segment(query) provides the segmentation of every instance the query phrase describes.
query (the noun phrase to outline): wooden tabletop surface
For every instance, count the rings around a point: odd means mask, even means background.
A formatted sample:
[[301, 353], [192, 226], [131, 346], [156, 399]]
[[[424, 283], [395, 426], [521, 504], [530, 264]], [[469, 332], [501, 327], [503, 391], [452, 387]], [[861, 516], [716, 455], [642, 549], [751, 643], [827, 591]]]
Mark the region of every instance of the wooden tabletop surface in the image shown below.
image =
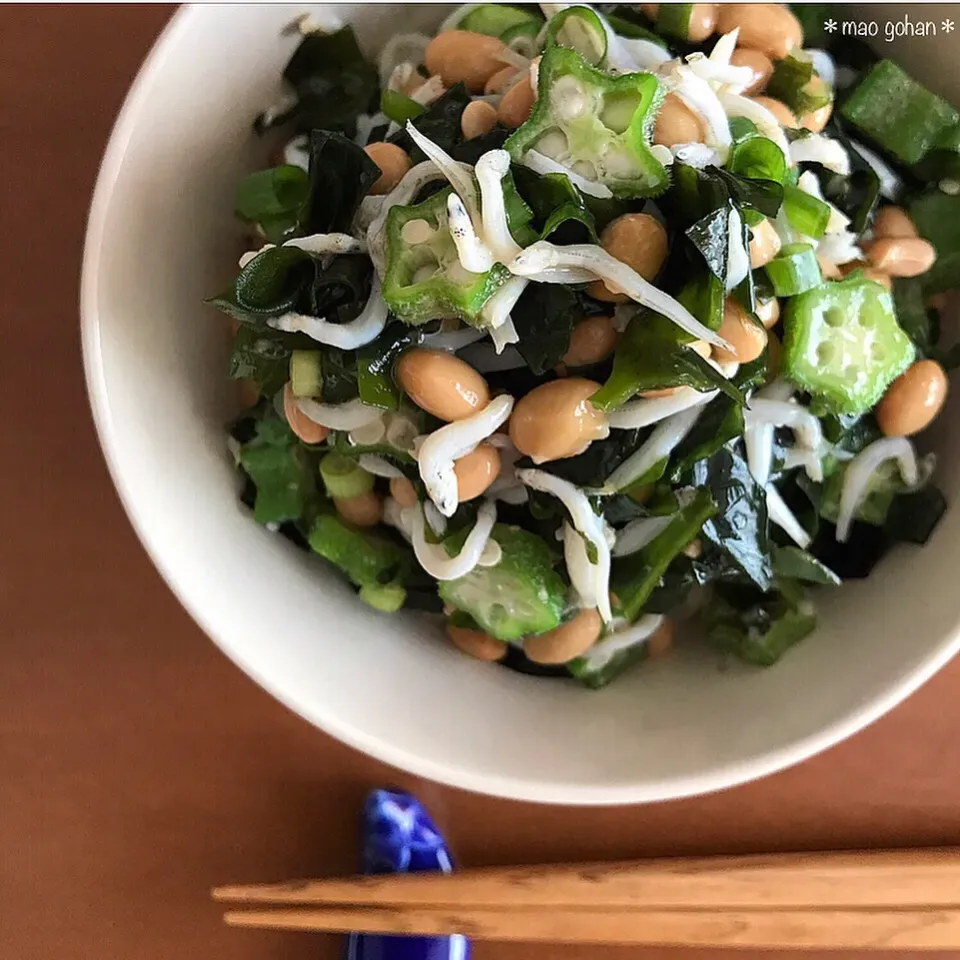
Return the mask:
[[[20, 6], [0, 12], [2, 275], [0, 538], [0, 953], [4, 960], [301, 960], [339, 957], [337, 938], [224, 929], [206, 891], [215, 883], [349, 872], [355, 867], [358, 804], [371, 786], [395, 783], [410, 787], [428, 803], [464, 865], [514, 863], [661, 854], [960, 842], [960, 661], [951, 665], [906, 704], [863, 734], [795, 770], [724, 794], [657, 806], [594, 810], [554, 808], [495, 801], [420, 782], [379, 765], [319, 733], [275, 702], [226, 660], [184, 613], [144, 555], [117, 501], [97, 445], [83, 388], [76, 301], [84, 221], [100, 155], [122, 97], [141, 60], [171, 11], [161, 7]], [[625, 960], [639, 952], [616, 948], [533, 948], [480, 944], [476, 960]]]

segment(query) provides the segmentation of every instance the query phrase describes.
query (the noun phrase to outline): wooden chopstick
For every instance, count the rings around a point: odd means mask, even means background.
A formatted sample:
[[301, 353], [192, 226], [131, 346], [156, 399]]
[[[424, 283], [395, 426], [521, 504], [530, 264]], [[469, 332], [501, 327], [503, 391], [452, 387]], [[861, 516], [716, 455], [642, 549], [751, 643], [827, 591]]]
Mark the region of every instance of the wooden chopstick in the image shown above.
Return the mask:
[[519, 910], [399, 908], [340, 908], [322, 909], [275, 909], [227, 913], [224, 920], [234, 926], [307, 931], [422, 934], [462, 933], [478, 939], [645, 945], [790, 948], [960, 949], [960, 909], [769, 910], [740, 911]]
[[495, 868], [446, 874], [429, 873], [295, 881], [286, 883], [219, 887], [213, 890], [214, 899], [230, 902], [296, 905], [495, 909], [562, 908], [645, 911], [687, 909], [753, 910], [757, 909], [918, 908], [960, 907], [960, 848], [850, 852], [777, 854], [735, 857], [677, 858], [628, 862]]

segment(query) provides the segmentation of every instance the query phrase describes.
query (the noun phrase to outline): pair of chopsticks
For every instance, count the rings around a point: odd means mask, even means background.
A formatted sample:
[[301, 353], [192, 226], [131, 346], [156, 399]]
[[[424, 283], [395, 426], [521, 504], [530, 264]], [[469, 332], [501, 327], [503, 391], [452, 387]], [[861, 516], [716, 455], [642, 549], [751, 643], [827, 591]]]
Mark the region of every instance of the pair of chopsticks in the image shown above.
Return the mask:
[[494, 868], [458, 872], [371, 876], [214, 888], [214, 900], [262, 907], [226, 912], [224, 920], [234, 926], [311, 931], [438, 935], [461, 933], [478, 939], [645, 945], [798, 948], [960, 949], [960, 848], [663, 859], [612, 863]]

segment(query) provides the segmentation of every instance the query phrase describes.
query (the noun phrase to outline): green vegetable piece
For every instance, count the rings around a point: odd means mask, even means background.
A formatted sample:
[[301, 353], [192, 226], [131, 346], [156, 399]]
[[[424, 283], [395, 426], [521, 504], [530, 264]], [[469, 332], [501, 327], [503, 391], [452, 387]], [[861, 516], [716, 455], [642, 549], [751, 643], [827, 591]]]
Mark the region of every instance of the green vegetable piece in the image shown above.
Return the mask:
[[839, 282], [830, 282], [800, 295], [788, 304], [784, 319], [785, 332], [782, 369], [788, 379], [820, 401], [829, 413], [862, 415], [879, 401], [889, 384], [910, 366], [915, 357], [915, 348], [897, 322], [891, 295], [880, 285], [856, 275]]
[[308, 350], [295, 350], [291, 352], [290, 363], [290, 376], [292, 392], [296, 397], [313, 397], [321, 394], [322, 388], [321, 359], [320, 351]]
[[831, 3], [813, 3], [801, 2], [789, 4], [789, 8], [801, 24], [804, 41], [804, 46], [808, 49], [828, 48], [831, 44], [834, 34], [825, 30], [825, 23], [829, 20], [831, 12]]
[[[617, 35], [632, 39], [641, 39], [648, 40], [660, 46], [669, 54], [668, 44], [663, 37], [642, 25], [608, 11], [605, 15], [608, 24]], [[622, 5], [617, 7], [622, 13], [634, 14], [636, 7], [630, 8]], [[645, 17], [643, 22], [648, 23]]]
[[322, 398], [325, 403], [343, 403], [358, 397], [358, 378], [356, 362], [357, 358], [352, 351], [345, 351], [334, 348], [328, 348], [321, 352]]
[[753, 211], [772, 218], [778, 214], [783, 198], [782, 184], [772, 179], [767, 179], [735, 173], [712, 165], [701, 170], [676, 161], [672, 167], [674, 184], [667, 198], [675, 207], [678, 218], [689, 225], [726, 204], [728, 200], [734, 201], [745, 220], [750, 221]]
[[822, 274], [812, 245], [801, 243], [783, 245], [778, 255], [766, 265], [765, 269], [776, 296], [781, 297], [792, 297], [821, 286]]
[[358, 115], [369, 110], [379, 88], [377, 67], [365, 59], [351, 25], [332, 33], [320, 32], [311, 33], [302, 39], [284, 70], [283, 77], [296, 94], [296, 103], [288, 110], [261, 114], [254, 123], [254, 130], [259, 134], [294, 119], [300, 130], [347, 130], [352, 137]]
[[425, 113], [427, 108], [422, 104], [401, 92], [387, 89], [381, 92], [380, 110], [391, 120], [403, 128], [407, 121], [415, 119]]
[[713, 272], [706, 271], [689, 280], [677, 295], [677, 299], [699, 321], [712, 330], [718, 330], [722, 324], [725, 295], [723, 284]]
[[242, 445], [240, 452], [240, 464], [252, 480], [257, 490], [253, 514], [258, 523], [266, 524], [298, 519], [304, 514], [310, 501], [316, 494], [316, 484], [306, 452], [285, 424], [272, 417], [257, 423], [257, 436], [249, 443]]
[[543, 22], [539, 16], [531, 11], [504, 4], [494, 3], [479, 5], [470, 10], [458, 23], [457, 29], [499, 37], [506, 31], [518, 26], [534, 25], [537, 31]]
[[632, 319], [617, 346], [614, 357], [613, 370], [603, 387], [591, 397], [591, 403], [599, 409], [610, 412], [639, 392], [683, 385], [705, 392], [710, 390], [719, 389], [739, 403], [745, 402], [741, 391], [686, 345], [692, 338], [665, 317], [642, 308]]
[[[291, 311], [307, 312], [314, 316], [337, 318], [337, 311], [348, 306], [358, 312], [368, 297], [371, 269], [368, 259], [362, 255], [342, 255], [330, 260], [329, 256], [312, 253], [289, 245], [271, 248], [259, 253], [242, 268], [228, 290], [206, 302], [244, 323], [252, 323], [262, 328], [266, 319]], [[313, 342], [302, 336], [306, 346]], [[263, 329], [264, 336], [272, 335], [269, 330]]]
[[447, 199], [452, 190], [444, 189], [417, 206], [394, 206], [387, 217], [387, 264], [382, 293], [393, 314], [408, 325], [419, 325], [434, 319], [458, 318], [476, 326], [481, 325], [481, 309], [509, 275], [506, 268], [498, 264], [485, 273], [470, 273], [461, 266], [455, 245], [448, 228]]
[[600, 17], [590, 7], [572, 6], [558, 12], [548, 23], [546, 37], [546, 47], [557, 45], [576, 50], [590, 66], [602, 66], [606, 58], [607, 48], [607, 35]]
[[761, 590], [769, 590], [774, 580], [768, 535], [768, 515], [764, 490], [756, 481], [750, 471], [739, 442], [733, 442], [720, 449], [708, 459], [701, 459], [693, 464], [690, 481], [697, 487], [709, 492], [717, 506], [717, 513], [704, 524], [703, 535], [726, 553]]
[[386, 613], [393, 613], [402, 608], [406, 600], [407, 592], [403, 586], [395, 583], [387, 584], [365, 584], [360, 587], [359, 594], [360, 599], [373, 608]]
[[730, 172], [746, 178], [772, 181], [778, 183], [783, 183], [787, 173], [787, 164], [782, 149], [770, 139], [754, 134], [735, 140], [728, 159], [727, 168]]
[[533, 283], [528, 285], [511, 312], [511, 317], [520, 339], [517, 345], [517, 349], [533, 373], [540, 376], [560, 363], [568, 349], [573, 328], [583, 317], [582, 307], [576, 295], [567, 287], [562, 285]]
[[[730, 200], [712, 211], [696, 222], [685, 231], [687, 237], [702, 256], [711, 273], [720, 281], [720, 289], [724, 290], [726, 282], [729, 253], [730, 216], [736, 207]], [[749, 236], [743, 233], [742, 238], [746, 245], [749, 241]], [[758, 219], [764, 219], [758, 214]], [[741, 223], [741, 233], [744, 229]]]
[[463, 578], [439, 583], [439, 595], [444, 602], [471, 615], [484, 631], [501, 640], [516, 641], [525, 635], [542, 633], [554, 628], [560, 624], [566, 600], [566, 586], [554, 569], [550, 550], [541, 538], [516, 526], [496, 524], [491, 535], [503, 551], [500, 561], [492, 567], [477, 567]]
[[511, 216], [509, 193], [505, 190], [507, 197], [507, 213], [513, 235], [521, 246], [528, 245], [536, 239], [551, 239], [555, 244], [599, 243], [594, 216], [588, 207], [583, 196], [565, 175], [553, 173], [541, 176], [524, 167], [516, 167], [512, 172], [518, 201], [537, 227], [528, 223], [518, 224], [523, 233], [514, 227], [514, 219], [522, 220]]
[[717, 513], [717, 505], [709, 491], [699, 488], [691, 501], [681, 508], [668, 527], [642, 549], [636, 553], [615, 562], [611, 576], [611, 588], [620, 600], [625, 616], [632, 621], [640, 615], [646, 602], [673, 560], [700, 532], [705, 522]]
[[744, 430], [743, 408], [728, 397], [722, 396], [715, 399], [708, 404], [692, 429], [670, 454], [668, 478], [672, 484], [679, 483], [690, 468], [700, 460], [710, 457], [728, 442], [743, 434]]
[[666, 170], [650, 151], [654, 120], [665, 92], [657, 78], [650, 73], [633, 73], [612, 77], [591, 66], [575, 50], [554, 45], [546, 51], [540, 64], [537, 99], [529, 118], [504, 144], [514, 161], [520, 162], [528, 150], [534, 149], [591, 180], [606, 185], [616, 197], [625, 198], [657, 195], [667, 187], [669, 180]]
[[247, 379], [253, 381], [261, 395], [272, 396], [282, 389], [288, 378], [289, 362], [292, 352], [285, 340], [278, 335], [271, 335], [273, 331], [262, 331], [249, 324], [241, 324], [234, 338], [227, 372], [231, 379]]
[[393, 366], [402, 352], [421, 343], [423, 339], [422, 330], [397, 323], [390, 325], [380, 337], [357, 351], [357, 381], [359, 397], [364, 403], [390, 410], [400, 410], [401, 392], [393, 377]]
[[[876, 526], [883, 526], [896, 496], [908, 490], [895, 463], [887, 460], [872, 474], [864, 495], [858, 505], [854, 519]], [[837, 522], [847, 463], [838, 463], [823, 483], [821, 491], [819, 510], [821, 517], [833, 523]]]
[[329, 497], [346, 499], [363, 495], [371, 491], [374, 485], [374, 476], [362, 469], [355, 460], [333, 452], [324, 456], [320, 463], [320, 472]]
[[883, 148], [907, 164], [918, 163], [958, 122], [958, 113], [949, 103], [914, 80], [896, 64], [888, 60], [881, 60], [867, 73], [841, 108], [842, 116]]
[[266, 319], [294, 309], [313, 271], [306, 269], [311, 261], [310, 255], [294, 247], [275, 247], [256, 256], [240, 271], [231, 288], [218, 297], [210, 298], [207, 302], [242, 322], [261, 323]]
[[930, 270], [920, 278], [925, 292], [930, 293], [942, 292], [960, 287], [960, 195], [950, 195], [934, 189], [921, 194], [911, 201], [908, 211], [920, 235], [934, 245], [938, 257]]
[[919, 356], [936, 358], [936, 345], [939, 338], [939, 324], [935, 312], [927, 310], [922, 277], [893, 278], [893, 295], [898, 322], [916, 346]]
[[399, 465], [407, 465], [415, 467], [416, 461], [410, 453], [386, 442], [382, 442], [370, 444], [356, 444], [351, 441], [348, 433], [339, 431], [332, 431], [327, 439], [327, 447], [344, 457], [356, 460], [364, 454], [373, 454], [391, 459]]
[[815, 74], [812, 61], [792, 55], [775, 62], [774, 71], [767, 85], [766, 94], [786, 104], [798, 118], [826, 106], [833, 100], [831, 88]]
[[571, 675], [589, 689], [601, 690], [630, 668], [647, 659], [649, 637], [625, 647], [621, 647], [606, 653], [603, 638], [590, 650], [589, 654], [569, 662], [567, 668]]
[[371, 585], [376, 588], [402, 579], [408, 571], [410, 563], [410, 555], [394, 542], [378, 535], [352, 526], [333, 513], [324, 513], [316, 518], [308, 538], [311, 549], [341, 569], [355, 585], [361, 587]]
[[310, 192], [309, 178], [306, 171], [297, 166], [284, 165], [255, 172], [244, 178], [238, 186], [235, 207], [236, 214], [242, 219], [260, 224], [268, 242], [279, 243], [296, 233], [304, 216]]
[[836, 586], [841, 584], [841, 579], [817, 558], [797, 547], [789, 546], [777, 546], [773, 552], [773, 569], [777, 577], [811, 583]]
[[891, 505], [884, 527], [885, 534], [894, 540], [909, 542], [922, 545], [927, 542], [945, 512], [947, 505], [943, 492], [929, 484], [918, 491], [902, 494], [896, 497]]
[[796, 607], [781, 595], [773, 594], [749, 608], [738, 609], [718, 595], [712, 598], [705, 611], [705, 622], [708, 638], [714, 646], [723, 651], [731, 653], [747, 663], [759, 666], [772, 666], [792, 646], [810, 634], [816, 628], [816, 615], [806, 603]]
[[306, 234], [339, 232], [348, 233], [361, 202], [371, 187], [383, 173], [362, 147], [346, 137], [327, 129], [311, 129], [309, 137], [310, 201], [303, 228]]
[[936, 183], [945, 179], [960, 181], [960, 123], [946, 132], [933, 149], [917, 164], [913, 167], [913, 171], [920, 180], [929, 183]]
[[656, 25], [659, 33], [685, 41], [689, 39], [689, 27], [690, 19], [694, 4], [678, 3], [666, 3], [659, 6], [656, 17]]
[[831, 213], [829, 205], [816, 197], [809, 194], [797, 187], [787, 184], [784, 188], [784, 210], [791, 226], [801, 234], [819, 240], [825, 232]]

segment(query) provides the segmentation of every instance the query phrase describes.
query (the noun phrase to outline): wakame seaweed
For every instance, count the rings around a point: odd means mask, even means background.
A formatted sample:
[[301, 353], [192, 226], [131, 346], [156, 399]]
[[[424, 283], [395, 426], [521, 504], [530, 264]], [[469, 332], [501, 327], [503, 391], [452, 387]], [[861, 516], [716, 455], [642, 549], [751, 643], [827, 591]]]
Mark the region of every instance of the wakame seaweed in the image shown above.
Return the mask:
[[256, 118], [255, 131], [262, 133], [274, 126], [292, 121], [299, 130], [308, 131], [315, 129], [338, 130], [352, 134], [359, 114], [374, 109], [379, 93], [379, 83], [376, 69], [362, 54], [352, 27], [346, 26], [332, 33], [312, 33], [303, 38], [284, 70], [283, 77], [294, 92], [294, 103], [284, 110], [264, 112]]

